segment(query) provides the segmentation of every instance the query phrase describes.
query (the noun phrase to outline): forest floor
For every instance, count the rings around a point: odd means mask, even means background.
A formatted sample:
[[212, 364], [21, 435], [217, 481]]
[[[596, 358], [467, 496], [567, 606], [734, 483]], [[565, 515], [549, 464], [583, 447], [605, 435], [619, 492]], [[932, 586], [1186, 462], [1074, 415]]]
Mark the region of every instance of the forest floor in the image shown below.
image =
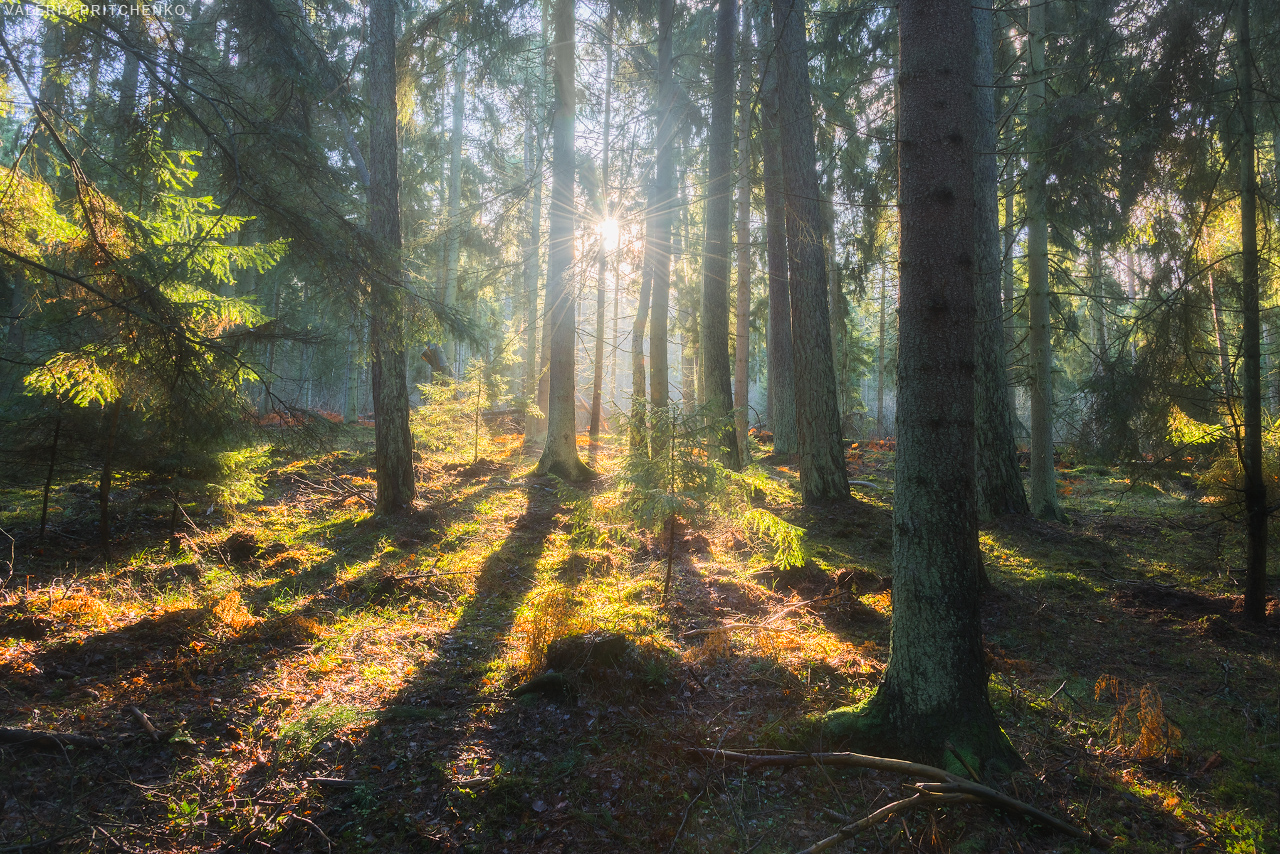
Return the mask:
[[[419, 425], [420, 510], [410, 519], [372, 519], [372, 429], [339, 430], [323, 452], [276, 452], [263, 499], [229, 513], [190, 506], [176, 556], [167, 547], [169, 508], [127, 473], [117, 487], [115, 561], [95, 557], [96, 484], [57, 481], [48, 538], [36, 544], [42, 483], [0, 488], [0, 527], [15, 536], [12, 575], [0, 591], [0, 726], [100, 737], [102, 748], [0, 744], [0, 850], [135, 851], [794, 852], [839, 827], [823, 810], [859, 816], [901, 796], [899, 776], [837, 769], [746, 770], [691, 758], [688, 747], [758, 748], [784, 745], [816, 715], [868, 696], [887, 661], [890, 604], [892, 447], [872, 444], [849, 452], [858, 501], [838, 511], [809, 512], [798, 504], [794, 466], [758, 463], [750, 498], [725, 493], [678, 529], [670, 600], [662, 602], [667, 538], [632, 522], [623, 495], [621, 440], [610, 438], [596, 463], [603, 476], [581, 489], [531, 475], [533, 463], [509, 425], [474, 439], [465, 423]], [[994, 785], [1053, 814], [1096, 828], [1124, 852], [1280, 851], [1280, 617], [1257, 629], [1239, 616], [1241, 541], [1189, 484], [1134, 484], [1111, 468], [1077, 467], [1060, 471], [1068, 524], [1013, 520], [984, 528], [981, 538], [991, 584], [983, 606], [993, 706], [1027, 767]], [[989, 807], [966, 804], [894, 818], [841, 846], [842, 851], [1075, 852], [1086, 846]], [[513, 690], [546, 669], [548, 643], [586, 631], [624, 636], [576, 678], [514, 697]], [[753, 504], [803, 528], [804, 565], [780, 570], [770, 540], [744, 523]]]

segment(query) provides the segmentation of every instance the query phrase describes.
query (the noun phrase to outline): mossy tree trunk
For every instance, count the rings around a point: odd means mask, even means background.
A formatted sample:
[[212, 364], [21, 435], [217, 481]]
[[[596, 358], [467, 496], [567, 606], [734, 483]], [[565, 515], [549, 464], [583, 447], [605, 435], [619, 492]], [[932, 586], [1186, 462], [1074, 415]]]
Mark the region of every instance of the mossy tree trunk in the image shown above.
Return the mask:
[[900, 5], [901, 107], [899, 157], [901, 227], [897, 441], [894, 498], [893, 606], [889, 664], [879, 689], [861, 710], [833, 713], [827, 731], [842, 736], [861, 750], [963, 769], [947, 754], [950, 743], [972, 767], [1016, 764], [1017, 758], [995, 719], [988, 697], [979, 608], [980, 553], [974, 493], [974, 369], [975, 305], [973, 160], [972, 29], [969, 3], [904, 0]]
[[750, 244], [751, 178], [752, 161], [750, 135], [752, 109], [750, 16], [745, 9], [742, 18], [740, 73], [738, 92], [738, 166], [736, 239], [737, 271], [735, 310], [734, 365], [734, 397], [735, 425], [740, 459], [745, 464], [750, 461], [748, 408], [749, 402], [750, 305], [751, 267]]
[[556, 0], [553, 13], [554, 112], [552, 122], [552, 191], [549, 221], [549, 259], [547, 283], [548, 373], [547, 440], [536, 470], [541, 475], [553, 474], [569, 481], [584, 480], [593, 474], [579, 458], [576, 445], [575, 376], [576, 299], [570, 273], [574, 257], [574, 143], [576, 102], [575, 83], [575, 21], [573, 0]]

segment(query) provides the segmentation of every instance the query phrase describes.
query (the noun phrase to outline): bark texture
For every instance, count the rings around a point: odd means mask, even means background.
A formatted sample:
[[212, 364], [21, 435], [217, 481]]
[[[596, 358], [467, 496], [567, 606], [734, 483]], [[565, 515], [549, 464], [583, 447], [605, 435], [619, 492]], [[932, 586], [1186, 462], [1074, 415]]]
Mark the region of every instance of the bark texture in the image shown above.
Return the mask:
[[899, 162], [901, 227], [897, 441], [894, 498], [894, 579], [890, 661], [879, 689], [861, 710], [832, 713], [828, 731], [854, 741], [861, 750], [936, 764], [944, 760], [963, 773], [946, 749], [950, 743], [974, 769], [1017, 762], [994, 716], [988, 697], [979, 608], [980, 553], [974, 494], [974, 288], [972, 32], [969, 3], [904, 0], [900, 5], [901, 104]]
[[395, 3], [391, 0], [371, 0], [369, 12], [370, 188], [370, 230], [377, 244], [378, 265], [370, 279], [370, 339], [372, 355], [371, 376], [375, 423], [376, 514], [400, 514], [413, 508], [414, 482], [404, 339], [398, 163], [395, 52]]
[[1019, 470], [1008, 395], [1001, 290], [1001, 235], [999, 227], [999, 170], [996, 155], [996, 132], [992, 9], [979, 4], [973, 7], [974, 48], [975, 152], [974, 164], [976, 293], [975, 411], [977, 508], [980, 519], [989, 520], [1003, 515], [1026, 513], [1029, 509]]
[[702, 387], [706, 396], [706, 416], [716, 429], [710, 447], [712, 457], [731, 469], [742, 468], [735, 425], [731, 419], [733, 406], [732, 371], [729, 354], [729, 283], [732, 222], [733, 218], [732, 163], [734, 124], [734, 64], [736, 25], [736, 0], [719, 0], [713, 74], [711, 120], [708, 143], [709, 176], [707, 190], [700, 317]]
[[575, 294], [569, 275], [573, 263], [575, 154], [573, 149], [576, 104], [575, 81], [575, 24], [573, 0], [556, 0], [553, 11], [554, 109], [552, 124], [552, 191], [549, 221], [549, 259], [547, 283], [548, 374], [547, 440], [536, 470], [541, 475], [553, 474], [571, 482], [591, 477], [592, 471], [579, 459], [576, 443], [575, 412]]
[[773, 7], [774, 25], [777, 34], [778, 96], [786, 208], [786, 225], [793, 338], [804, 345], [793, 348], [800, 483], [803, 502], [807, 505], [847, 501], [850, 495], [843, 451], [828, 309], [827, 267], [823, 239], [823, 220], [816, 167], [816, 154], [805, 29], [805, 14], [802, 0], [775, 0]]

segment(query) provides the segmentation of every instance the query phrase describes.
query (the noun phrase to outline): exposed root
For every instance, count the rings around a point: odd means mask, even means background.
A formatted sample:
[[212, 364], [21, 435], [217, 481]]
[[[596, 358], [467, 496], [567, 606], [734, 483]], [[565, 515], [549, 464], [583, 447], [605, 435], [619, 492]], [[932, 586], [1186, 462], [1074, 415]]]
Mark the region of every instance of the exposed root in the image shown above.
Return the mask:
[[787, 753], [753, 754], [704, 748], [690, 748], [689, 753], [709, 761], [716, 759], [744, 764], [748, 770], [764, 767], [830, 766], [855, 767], [898, 773], [924, 779], [930, 782], [903, 785], [916, 794], [886, 806], [861, 819], [848, 823], [835, 834], [804, 850], [801, 854], [812, 854], [826, 849], [891, 816], [923, 806], [962, 802], [980, 802], [1018, 813], [1070, 837], [1087, 841], [1092, 847], [1109, 848], [1112, 843], [1091, 829], [1084, 830], [993, 789], [933, 766], [902, 760], [846, 752], [834, 753]]

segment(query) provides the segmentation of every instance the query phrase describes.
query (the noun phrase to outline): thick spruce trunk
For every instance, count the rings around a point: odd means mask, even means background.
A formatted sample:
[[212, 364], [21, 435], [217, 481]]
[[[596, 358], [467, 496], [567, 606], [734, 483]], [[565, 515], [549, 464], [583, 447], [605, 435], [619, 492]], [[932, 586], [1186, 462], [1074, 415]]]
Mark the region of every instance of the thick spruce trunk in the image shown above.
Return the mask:
[[[649, 445], [644, 347], [644, 337], [649, 316], [652, 281], [652, 267], [646, 263], [642, 269], [640, 291], [631, 336], [631, 358], [632, 376], [631, 411], [629, 437], [629, 446], [634, 453], [648, 454]], [[652, 239], [652, 217], [646, 221], [646, 250]], [[651, 209], [655, 194], [651, 186], [647, 200]]]
[[793, 348], [800, 483], [803, 502], [807, 505], [847, 501], [850, 495], [843, 451], [828, 308], [827, 268], [823, 240], [823, 220], [816, 168], [816, 151], [811, 103], [803, 0], [774, 0], [773, 13], [777, 35], [778, 97], [786, 207], [786, 225], [793, 339], [804, 344]]
[[1237, 34], [1239, 94], [1242, 129], [1240, 144], [1242, 286], [1242, 334], [1240, 375], [1244, 434], [1242, 454], [1246, 532], [1246, 576], [1244, 608], [1247, 619], [1260, 622], [1266, 618], [1266, 560], [1268, 525], [1267, 499], [1263, 468], [1262, 439], [1261, 344], [1259, 277], [1259, 256], [1257, 238], [1257, 199], [1255, 122], [1253, 100], [1253, 60], [1250, 33], [1250, 0], [1240, 0]]
[[980, 4], [973, 7], [974, 46], [975, 152], [974, 168], [976, 293], [975, 408], [977, 509], [980, 519], [990, 519], [1007, 514], [1027, 513], [1029, 509], [1019, 470], [1009, 402], [1001, 294], [1001, 235], [999, 227], [998, 171], [996, 144], [993, 33], [993, 12]]
[[413, 510], [414, 482], [404, 339], [398, 163], [395, 54], [396, 44], [394, 0], [371, 0], [369, 11], [370, 192], [369, 228], [377, 243], [377, 266], [370, 278], [370, 340], [372, 355], [371, 377], [375, 422], [376, 514], [397, 514]]
[[889, 664], [877, 692], [861, 709], [831, 713], [826, 731], [864, 750], [963, 769], [948, 750], [949, 744], [975, 769], [1016, 764], [1017, 758], [997, 722], [988, 699], [979, 607], [980, 552], [974, 493], [974, 284], [972, 37], [970, 4], [951, 0], [902, 0], [899, 6], [901, 114], [898, 145], [901, 225], [897, 441], [894, 495], [893, 606]]
[[706, 415], [715, 428], [710, 448], [712, 457], [731, 469], [741, 469], [741, 457], [732, 416], [732, 368], [729, 355], [729, 281], [732, 221], [733, 217], [732, 164], [734, 121], [734, 65], [736, 22], [736, 0], [719, 0], [714, 64], [710, 130], [708, 143], [709, 177], [707, 191], [699, 333], [701, 351], [702, 387], [706, 396]]
[[1058, 504], [1052, 431], [1053, 410], [1051, 312], [1048, 255], [1047, 186], [1047, 159], [1048, 152], [1046, 84], [1045, 74], [1046, 6], [1050, 0], [1028, 0], [1030, 73], [1028, 91], [1028, 163], [1025, 191], [1028, 257], [1028, 347], [1031, 366], [1030, 387], [1031, 406], [1029, 478], [1030, 508], [1037, 517], [1058, 520], [1062, 515]]
[[574, 258], [574, 188], [575, 166], [574, 140], [576, 103], [575, 82], [575, 21], [573, 0], [555, 0], [553, 12], [554, 41], [553, 46], [554, 106], [552, 125], [552, 192], [549, 222], [549, 261], [547, 282], [548, 376], [547, 439], [537, 467], [539, 475], [553, 474], [569, 481], [580, 481], [594, 474], [579, 458], [576, 445], [575, 378], [576, 299], [570, 273]]

